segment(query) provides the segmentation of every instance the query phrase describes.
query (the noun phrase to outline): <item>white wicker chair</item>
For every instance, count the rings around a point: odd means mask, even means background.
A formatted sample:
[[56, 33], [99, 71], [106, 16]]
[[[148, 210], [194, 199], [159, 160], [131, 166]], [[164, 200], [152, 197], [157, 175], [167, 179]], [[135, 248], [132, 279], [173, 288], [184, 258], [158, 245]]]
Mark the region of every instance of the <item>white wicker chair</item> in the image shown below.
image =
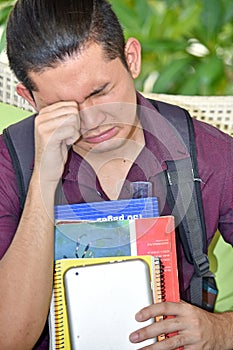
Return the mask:
[[[192, 96], [178, 95], [156, 94], [144, 94], [148, 97], [179, 105], [187, 109], [193, 117], [211, 124], [217, 127], [223, 131], [233, 136], [233, 96]], [[33, 109], [24, 99], [17, 95], [15, 89], [17, 82], [17, 80], [9, 68], [7, 64], [0, 63], [0, 101], [29, 111], [33, 111]]]
[[233, 96], [194, 96], [159, 94], [145, 94], [146, 97], [151, 97], [151, 98], [178, 105], [187, 109], [193, 117], [199, 120], [206, 122], [215, 126], [221, 130], [233, 136]]

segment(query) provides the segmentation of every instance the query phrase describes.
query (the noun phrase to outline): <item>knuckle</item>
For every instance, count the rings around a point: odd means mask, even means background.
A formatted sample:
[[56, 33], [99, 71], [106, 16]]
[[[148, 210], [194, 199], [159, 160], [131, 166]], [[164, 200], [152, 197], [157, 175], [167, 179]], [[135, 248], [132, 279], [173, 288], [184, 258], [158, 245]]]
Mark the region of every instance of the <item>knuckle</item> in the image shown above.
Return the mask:
[[178, 334], [176, 335], [175, 335], [168, 337], [167, 335], [166, 342], [167, 340], [167, 345], [169, 345], [169, 350], [170, 348], [173, 349], [181, 348], [186, 344], [186, 340], [185, 336]]

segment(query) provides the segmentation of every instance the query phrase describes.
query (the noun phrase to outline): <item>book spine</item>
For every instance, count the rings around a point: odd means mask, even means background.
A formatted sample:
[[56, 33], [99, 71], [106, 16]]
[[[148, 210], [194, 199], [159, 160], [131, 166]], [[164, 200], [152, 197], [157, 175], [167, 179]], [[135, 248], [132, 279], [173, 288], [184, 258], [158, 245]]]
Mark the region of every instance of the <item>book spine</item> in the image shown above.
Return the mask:
[[64, 312], [63, 307], [62, 283], [62, 272], [61, 263], [58, 261], [55, 266], [54, 281], [54, 305], [55, 333], [55, 349], [57, 350], [61, 349], [65, 349], [65, 338], [64, 333], [63, 316]]

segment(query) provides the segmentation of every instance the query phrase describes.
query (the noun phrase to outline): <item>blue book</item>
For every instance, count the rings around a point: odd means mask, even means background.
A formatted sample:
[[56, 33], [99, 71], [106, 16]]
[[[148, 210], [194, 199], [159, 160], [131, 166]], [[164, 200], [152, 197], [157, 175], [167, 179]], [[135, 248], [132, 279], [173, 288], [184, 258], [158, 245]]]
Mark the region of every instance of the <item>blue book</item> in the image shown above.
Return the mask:
[[158, 201], [157, 197], [148, 197], [146, 198], [135, 198], [120, 200], [104, 201], [87, 203], [59, 205], [55, 207], [55, 223], [61, 221], [108, 221], [129, 220], [139, 218], [155, 217], [159, 216], [159, 210]]

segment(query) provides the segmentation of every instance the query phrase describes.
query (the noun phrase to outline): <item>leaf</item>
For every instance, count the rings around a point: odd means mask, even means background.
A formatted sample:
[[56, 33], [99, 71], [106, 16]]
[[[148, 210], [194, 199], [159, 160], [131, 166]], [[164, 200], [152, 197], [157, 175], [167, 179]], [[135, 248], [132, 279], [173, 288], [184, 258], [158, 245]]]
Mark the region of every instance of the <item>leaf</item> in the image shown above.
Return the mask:
[[198, 95], [214, 95], [219, 86], [222, 85], [222, 80], [225, 80], [224, 66], [222, 61], [215, 56], [209, 56], [208, 58], [202, 59], [197, 60], [193, 67], [194, 67], [194, 71], [192, 75], [188, 76], [184, 83], [182, 87], [180, 88], [179, 93], [183, 94]]
[[223, 2], [220, 0], [202, 0], [203, 2], [203, 9], [201, 17], [202, 25], [203, 28], [208, 39], [215, 37], [218, 33], [223, 24], [224, 10]]
[[0, 39], [0, 53], [2, 53], [5, 48], [6, 44], [6, 27], [5, 25]]
[[7, 0], [9, 1], [5, 0], [0, 0], [0, 10], [1, 12], [2, 8], [9, 7], [7, 6], [12, 7], [13, 7], [13, 6], [16, 2], [16, 0]]
[[200, 84], [207, 85], [211, 85], [224, 75], [224, 66], [222, 60], [215, 56], [208, 56], [203, 62], [203, 63], [198, 66], [196, 71]]
[[156, 40], [155, 41], [154, 39], [149, 41], [149, 40], [142, 43], [142, 46], [145, 53], [148, 52], [153, 52], [157, 54], [161, 53], [162, 52], [166, 52], [167, 54], [172, 52], [185, 51], [189, 44], [188, 42], [184, 40], [182, 41], [178, 41], [166, 39]]
[[0, 25], [1, 25], [5, 24], [8, 18], [9, 14], [12, 9], [12, 6], [7, 6], [1, 9], [0, 10]]
[[153, 92], [165, 92], [169, 90], [174, 84], [176, 80], [182, 76], [182, 70], [183, 72], [185, 68], [186, 69], [189, 64], [190, 60], [189, 58], [185, 58], [176, 60], [171, 61], [167, 66], [166, 65], [160, 73], [159, 77], [155, 83], [153, 90]]

